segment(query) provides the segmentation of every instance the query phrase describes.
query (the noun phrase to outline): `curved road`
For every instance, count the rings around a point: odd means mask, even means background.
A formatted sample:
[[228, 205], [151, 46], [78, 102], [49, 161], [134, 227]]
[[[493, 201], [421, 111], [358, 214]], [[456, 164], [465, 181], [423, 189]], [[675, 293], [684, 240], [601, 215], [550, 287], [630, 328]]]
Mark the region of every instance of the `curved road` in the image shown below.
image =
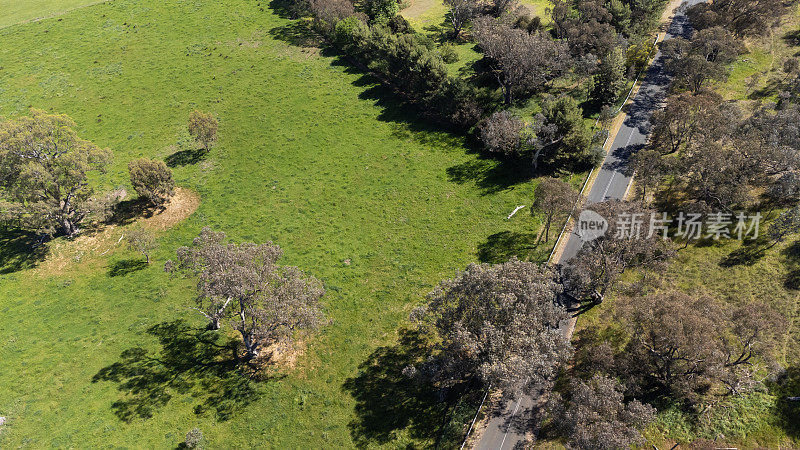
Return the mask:
[[[645, 145], [650, 131], [650, 117], [653, 111], [662, 106], [670, 79], [669, 74], [665, 72], [662, 55], [658, 52], [647, 72], [640, 88], [632, 103], [628, 107], [627, 116], [616, 136], [592, 187], [587, 195], [587, 203], [593, 203], [611, 199], [624, 199], [631, 182], [632, 176], [626, 164], [630, 156]], [[475, 448], [479, 450], [501, 450], [519, 448], [529, 440], [534, 429], [534, 409], [540, 399], [528, 396], [517, 396], [517, 398], [507, 401], [502, 411], [490, 419]], [[685, 9], [703, 0], [685, 0], [678, 9], [669, 27], [665, 40], [677, 36], [687, 36], [690, 32], [688, 21], [684, 13]], [[563, 264], [576, 255], [584, 242], [574, 231], [568, 238], [558, 263]]]

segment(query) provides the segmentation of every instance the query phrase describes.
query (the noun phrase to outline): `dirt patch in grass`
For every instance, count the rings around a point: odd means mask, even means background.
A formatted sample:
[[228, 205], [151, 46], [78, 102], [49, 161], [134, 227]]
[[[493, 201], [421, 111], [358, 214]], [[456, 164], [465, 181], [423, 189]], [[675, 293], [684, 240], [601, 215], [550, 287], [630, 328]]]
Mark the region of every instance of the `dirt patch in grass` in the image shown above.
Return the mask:
[[112, 253], [118, 248], [124, 245], [125, 228], [131, 225], [140, 224], [150, 229], [162, 231], [173, 227], [187, 218], [196, 211], [200, 203], [200, 198], [198, 194], [188, 189], [178, 188], [175, 195], [162, 211], [156, 211], [150, 216], [137, 219], [132, 224], [122, 227], [115, 225], [109, 225], [89, 231], [83, 233], [73, 239], [60, 239], [50, 244], [48, 257], [38, 266], [38, 270], [41, 274], [54, 275], [62, 275], [77, 263], [99, 263], [101, 257]]
[[294, 369], [297, 365], [297, 361], [305, 352], [306, 346], [304, 342], [298, 341], [289, 346], [277, 344], [270, 345], [262, 349], [261, 354], [256, 362], [256, 365], [267, 370], [267, 372], [274, 371], [281, 371]]
[[152, 215], [152, 216], [141, 219], [141, 223], [146, 227], [159, 230], [165, 230], [176, 225], [190, 216], [196, 211], [200, 204], [200, 198], [198, 194], [188, 189], [182, 188], [177, 188], [175, 194], [163, 210]]

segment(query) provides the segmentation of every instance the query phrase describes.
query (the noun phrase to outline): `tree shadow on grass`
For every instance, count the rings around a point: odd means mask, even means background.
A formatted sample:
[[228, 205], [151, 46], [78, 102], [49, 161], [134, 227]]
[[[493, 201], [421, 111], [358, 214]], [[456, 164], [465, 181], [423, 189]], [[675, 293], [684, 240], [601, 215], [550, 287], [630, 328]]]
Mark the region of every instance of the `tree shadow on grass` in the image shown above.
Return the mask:
[[41, 237], [36, 234], [13, 228], [0, 227], [0, 274], [9, 274], [20, 270], [32, 268], [46, 257], [48, 250], [47, 246], [43, 245]]
[[357, 446], [361, 448], [374, 445], [386, 444], [394, 440], [398, 432], [407, 430], [412, 438], [423, 440], [433, 440], [438, 438], [448, 410], [448, 403], [440, 401], [435, 390], [429, 385], [403, 375], [402, 371], [407, 366], [419, 363], [430, 355], [430, 348], [425, 341], [416, 331], [402, 330], [397, 345], [379, 347], [359, 367], [360, 374], [345, 381], [343, 389], [356, 399], [356, 417], [349, 425], [351, 435]]
[[148, 334], [158, 339], [161, 349], [155, 355], [142, 347], [135, 347], [122, 352], [120, 361], [103, 368], [92, 378], [93, 383], [104, 381], [117, 383], [117, 388], [125, 396], [111, 405], [114, 412], [121, 421], [130, 422], [137, 418], [148, 419], [173, 398], [180, 395], [192, 397], [198, 401], [193, 411], [200, 416], [212, 412], [220, 422], [227, 420], [258, 397], [256, 385], [247, 372], [237, 361], [238, 343], [218, 332], [197, 330], [181, 320], [160, 323], [148, 329]]
[[528, 260], [535, 256], [535, 252], [537, 248], [536, 239], [536, 234], [532, 233], [523, 233], [507, 231], [503, 231], [489, 236], [485, 242], [478, 245], [478, 249], [477, 256], [480, 262], [485, 263], [495, 264], [507, 262], [510, 258], [515, 256], [521, 260]]
[[786, 259], [786, 264], [789, 269], [784, 281], [784, 285], [787, 289], [796, 290], [800, 290], [800, 241], [796, 241], [791, 244], [782, 250], [782, 254]]
[[282, 19], [297, 19], [297, 14], [292, 7], [292, 2], [288, 0], [271, 0], [268, 5], [271, 10]]
[[440, 44], [452, 39], [453, 31], [450, 20], [450, 13], [447, 13], [441, 24], [429, 24], [422, 27], [423, 34]]
[[752, 266], [762, 259], [766, 254], [766, 247], [760, 242], [751, 242], [740, 247], [734, 250], [724, 257], [719, 263], [719, 267], [728, 268], [738, 266]]
[[781, 79], [773, 78], [768, 80], [765, 86], [755, 90], [748, 95], [747, 98], [753, 100], [765, 99], [772, 96], [776, 95], [782, 86]]
[[779, 424], [788, 435], [796, 439], [800, 437], [800, 401], [793, 401], [788, 399], [791, 397], [800, 397], [800, 367], [791, 367], [778, 377], [776, 381], [770, 384], [770, 391], [776, 398], [774, 409], [779, 420]]
[[190, 149], [177, 151], [166, 157], [165, 162], [170, 168], [174, 168], [187, 165], [194, 165], [204, 160], [208, 154], [208, 150], [202, 149]]
[[449, 167], [446, 171], [450, 181], [460, 184], [474, 182], [484, 195], [490, 195], [510, 189], [517, 185], [530, 180], [530, 176], [516, 163], [508, 159], [498, 160], [482, 157]]
[[315, 47], [320, 47], [323, 43], [319, 34], [312, 28], [311, 21], [307, 20], [299, 20], [288, 23], [287, 25], [272, 28], [269, 32], [272, 37], [294, 46], [306, 48]]
[[798, 30], [793, 30], [786, 33], [781, 37], [787, 45], [794, 46], [800, 46], [800, 29]]
[[145, 217], [150, 217], [159, 212], [163, 211], [163, 207], [153, 206], [147, 199], [139, 197], [129, 200], [121, 201], [115, 206], [111, 216], [106, 221], [107, 224], [122, 225], [130, 224], [138, 218]]
[[137, 271], [145, 269], [148, 265], [146, 261], [139, 259], [125, 259], [116, 261], [109, 267], [108, 274], [111, 277], [115, 277], [124, 276]]
[[442, 151], [450, 151], [460, 147], [470, 154], [478, 155], [478, 159], [469, 161], [446, 169], [450, 181], [458, 183], [475, 182], [485, 196], [509, 189], [516, 185], [530, 180], [530, 174], [521, 166], [520, 162], [510, 158], [504, 159], [490, 158], [484, 155], [478, 142], [464, 135], [461, 131], [428, 116], [417, 106], [406, 101], [390, 88], [380, 83], [378, 79], [354, 66], [349, 60], [331, 48], [325, 48], [322, 56], [335, 57], [331, 65], [345, 67], [345, 73], [362, 75], [352, 83], [363, 89], [358, 98], [364, 100], [369, 100], [382, 109], [377, 120], [395, 124], [393, 134], [398, 137], [412, 139], [420, 144], [430, 148]]

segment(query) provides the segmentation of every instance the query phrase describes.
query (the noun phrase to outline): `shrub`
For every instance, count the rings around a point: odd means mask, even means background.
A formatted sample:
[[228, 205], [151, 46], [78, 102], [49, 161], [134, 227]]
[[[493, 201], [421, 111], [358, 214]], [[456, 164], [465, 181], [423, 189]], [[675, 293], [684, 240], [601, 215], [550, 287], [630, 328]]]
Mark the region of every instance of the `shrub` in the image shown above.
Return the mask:
[[408, 21], [401, 15], [397, 14], [387, 24], [393, 33], [398, 34], [404, 34], [413, 33], [414, 31], [412, 27]]
[[359, 3], [359, 10], [365, 13], [369, 18], [371, 23], [382, 24], [386, 24], [394, 17], [398, 14], [400, 8], [397, 0], [364, 0]]
[[352, 3], [348, 0], [310, 0], [310, 9], [315, 18], [315, 25], [318, 30], [325, 35], [329, 35], [334, 31], [336, 26], [339, 22], [355, 15], [355, 10]]
[[128, 166], [131, 183], [139, 196], [145, 198], [154, 205], [161, 205], [167, 202], [174, 193], [175, 185], [171, 171], [163, 161], [142, 158], [129, 162]]
[[217, 138], [218, 123], [215, 117], [210, 113], [204, 113], [198, 110], [196, 110], [191, 113], [188, 123], [188, 130], [190, 134], [205, 150], [209, 150]]
[[[333, 42], [348, 55], [364, 64], [384, 82], [400, 93], [405, 99], [421, 108], [423, 113], [434, 120], [454, 125], [459, 128], [468, 129], [480, 119], [482, 112], [476, 100], [476, 91], [468, 88], [466, 84], [448, 76], [442, 51], [431, 38], [415, 33], [393, 34], [388, 26], [369, 26], [355, 15], [336, 22], [333, 32]], [[449, 50], [445, 49], [445, 57]]]
[[191, 449], [195, 448], [199, 448], [203, 438], [203, 432], [197, 428], [193, 428], [193, 429], [189, 431], [186, 435], [184, 444], [185, 443], [186, 447]]
[[334, 31], [334, 42], [347, 53], [351, 53], [351, 47], [360, 47], [359, 42], [369, 31], [367, 25], [356, 17], [355, 16], [351, 16], [336, 23]]
[[451, 64], [456, 62], [459, 60], [459, 56], [453, 45], [449, 43], [444, 43], [439, 49], [439, 53], [443, 61], [447, 64]]
[[434, 120], [448, 123], [458, 128], [466, 130], [472, 127], [482, 119], [483, 111], [477, 99], [478, 95], [475, 88], [469, 85], [461, 79], [448, 77], [434, 94], [427, 100], [426, 111]]

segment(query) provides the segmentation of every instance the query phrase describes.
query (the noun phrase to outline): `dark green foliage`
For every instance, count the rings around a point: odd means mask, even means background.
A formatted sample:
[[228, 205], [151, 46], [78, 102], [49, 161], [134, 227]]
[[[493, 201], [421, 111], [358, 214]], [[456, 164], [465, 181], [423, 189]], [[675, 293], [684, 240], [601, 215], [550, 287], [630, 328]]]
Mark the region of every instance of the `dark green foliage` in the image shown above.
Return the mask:
[[447, 43], [442, 45], [439, 49], [439, 52], [441, 56], [443, 61], [447, 64], [451, 64], [457, 62], [459, 58], [458, 54], [452, 44]]
[[476, 123], [481, 115], [481, 109], [476, 100], [476, 95], [463, 81], [448, 76], [442, 52], [430, 38], [417, 33], [401, 34], [392, 34], [388, 28], [379, 26], [368, 26], [354, 17], [338, 22], [334, 34], [336, 44], [351, 57], [362, 63], [407, 100], [421, 107], [423, 114], [437, 121], [442, 122], [461, 128], [468, 128]]
[[562, 166], [570, 166], [591, 163], [594, 157], [591, 152], [593, 141], [591, 132], [584, 122], [582, 112], [575, 99], [566, 96], [555, 100], [550, 99], [545, 101], [541, 114], [537, 116], [535, 135], [534, 150], [532, 156], [534, 171], [540, 162]]
[[386, 24], [395, 17], [396, 17], [399, 11], [399, 4], [397, 0], [361, 0], [356, 5], [357, 10], [366, 14], [370, 18], [370, 23], [379, 24]]
[[413, 33], [414, 31], [410, 23], [401, 15], [397, 14], [390, 20], [387, 25], [393, 33], [398, 34], [402, 34]]
[[620, 47], [615, 47], [606, 57], [602, 59], [598, 68], [598, 72], [594, 79], [594, 83], [591, 95], [593, 101], [599, 105], [609, 105], [615, 103], [619, 98], [627, 83], [625, 75], [626, 70], [625, 63], [626, 63], [624, 50]]
[[611, 15], [611, 22], [617, 31], [619, 33], [627, 36], [631, 34], [631, 20], [633, 13], [629, 4], [621, 0], [609, 0], [606, 5], [606, 8]]
[[146, 199], [153, 205], [161, 205], [167, 202], [174, 193], [175, 187], [172, 172], [169, 168], [163, 161], [142, 158], [129, 162], [128, 166], [131, 183], [139, 196]]

